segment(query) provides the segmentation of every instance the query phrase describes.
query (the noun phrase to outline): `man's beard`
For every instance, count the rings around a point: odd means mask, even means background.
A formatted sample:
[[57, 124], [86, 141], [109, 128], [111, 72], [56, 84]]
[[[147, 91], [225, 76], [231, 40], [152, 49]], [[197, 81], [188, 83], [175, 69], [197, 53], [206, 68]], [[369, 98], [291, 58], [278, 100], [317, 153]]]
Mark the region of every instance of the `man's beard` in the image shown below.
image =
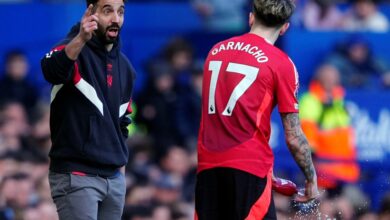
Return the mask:
[[[120, 33], [121, 29], [118, 24], [114, 23], [106, 28], [105, 28], [98, 24], [98, 29], [96, 30], [96, 34], [99, 39], [104, 45], [111, 44], [115, 43], [117, 40]], [[111, 29], [116, 29], [117, 31], [117, 36], [113, 37], [109, 36], [108, 33], [108, 31]]]

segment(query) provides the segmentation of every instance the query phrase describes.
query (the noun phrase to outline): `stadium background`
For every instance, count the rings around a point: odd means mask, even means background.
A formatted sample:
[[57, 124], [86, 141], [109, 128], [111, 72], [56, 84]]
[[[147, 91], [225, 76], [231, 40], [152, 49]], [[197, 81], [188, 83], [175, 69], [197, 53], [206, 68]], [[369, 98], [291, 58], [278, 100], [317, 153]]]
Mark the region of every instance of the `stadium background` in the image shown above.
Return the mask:
[[[172, 146], [161, 146], [153, 140], [163, 135], [154, 133], [150, 138], [150, 129], [141, 121], [132, 127], [133, 137], [128, 141], [132, 152], [127, 172], [128, 190], [124, 219], [189, 219], [192, 214], [195, 158], [193, 140], [168, 141]], [[191, 61], [198, 70], [202, 60], [212, 45], [223, 39], [246, 31], [246, 14], [250, 7], [249, 3], [239, 11], [245, 14], [245, 20], [240, 30], [211, 31], [205, 27], [202, 18], [194, 8], [193, 2], [185, 1], [129, 1], [126, 6], [125, 23], [121, 33], [124, 53], [128, 56], [137, 71], [137, 78], [134, 103], [139, 115], [141, 110], [138, 105], [142, 98], [149, 95], [144, 91], [149, 89], [151, 78], [160, 75], [154, 69], [165, 69], [165, 64], [159, 65], [166, 47], [174, 42], [183, 41], [188, 42], [193, 53]], [[353, 125], [356, 130], [358, 157], [362, 170], [361, 180], [348, 190], [346, 197], [334, 202], [340, 205], [339, 219], [362, 219], [366, 216], [375, 217], [388, 206], [390, 184], [390, 89], [375, 85], [364, 88], [347, 88], [347, 99]], [[1, 0], [0, 5], [0, 20], [2, 24], [0, 31], [0, 55], [4, 58], [8, 51], [16, 49], [23, 51], [26, 55], [30, 66], [27, 77], [28, 81], [36, 87], [41, 101], [37, 105], [44, 112], [49, 101], [50, 87], [43, 79], [40, 69], [40, 58], [57, 42], [63, 38], [73, 24], [79, 20], [85, 9], [85, 1], [52, 1], [48, 0], [22, 1], [9, 1]], [[54, 210], [51, 204], [45, 177], [48, 162], [34, 160], [9, 153], [0, 140], [0, 177], [9, 177], [11, 184], [0, 184], [0, 209], [6, 219], [56, 219], [53, 215]], [[306, 1], [300, 1], [289, 32], [278, 41], [277, 45], [289, 54], [294, 61], [300, 74], [301, 87], [300, 94], [304, 92], [318, 65], [330, 54], [334, 51], [336, 46], [357, 36], [366, 40], [374, 54], [390, 63], [390, 32], [354, 32], [342, 30], [325, 30], [315, 31], [307, 29], [302, 23], [300, 16]], [[278, 114], [273, 114], [271, 143], [275, 153], [275, 170], [279, 175], [293, 179], [302, 185], [302, 176], [292, 159], [284, 142], [283, 133]], [[290, 210], [287, 198], [277, 197], [276, 202], [281, 216], [288, 216]], [[390, 19], [390, 3], [379, 2], [379, 10]], [[351, 2], [341, 2], [338, 6], [342, 12], [351, 10]], [[0, 77], [4, 77], [5, 59], [0, 59]], [[169, 106], [163, 105], [164, 116], [175, 118], [174, 114], [169, 116]], [[16, 151], [25, 151], [23, 143]], [[176, 91], [172, 96], [184, 97]], [[168, 127], [168, 134], [176, 131]], [[0, 128], [0, 139], [5, 138]], [[160, 131], [166, 135], [167, 131]]]

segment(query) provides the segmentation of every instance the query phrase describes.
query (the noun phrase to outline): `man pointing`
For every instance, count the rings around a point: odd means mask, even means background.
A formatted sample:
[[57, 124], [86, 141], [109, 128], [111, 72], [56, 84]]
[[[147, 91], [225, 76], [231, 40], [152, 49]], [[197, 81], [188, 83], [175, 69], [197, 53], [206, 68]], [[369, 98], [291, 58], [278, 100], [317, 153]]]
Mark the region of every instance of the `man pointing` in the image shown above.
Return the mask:
[[51, 160], [49, 178], [52, 196], [55, 203], [61, 220], [92, 219], [120, 219], [124, 205], [125, 191], [125, 179], [121, 168], [128, 163], [128, 150], [125, 142], [128, 132], [126, 128], [131, 120], [127, 117], [131, 112], [130, 103], [135, 73], [134, 69], [124, 54], [120, 52], [121, 45], [119, 34], [124, 21], [125, 4], [123, 0], [87, 0], [88, 7], [80, 22], [73, 27], [65, 39], [51, 50], [41, 61], [42, 70], [46, 80], [53, 85], [51, 95], [51, 117], [50, 122], [52, 146], [49, 156]]

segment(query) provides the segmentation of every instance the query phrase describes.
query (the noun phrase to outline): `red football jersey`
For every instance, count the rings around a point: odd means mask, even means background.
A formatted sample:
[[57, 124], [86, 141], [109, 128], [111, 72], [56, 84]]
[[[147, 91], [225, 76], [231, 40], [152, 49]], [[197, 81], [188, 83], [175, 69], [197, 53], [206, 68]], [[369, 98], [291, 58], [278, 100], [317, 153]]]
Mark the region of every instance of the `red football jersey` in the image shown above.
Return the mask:
[[278, 105], [279, 112], [284, 113], [298, 112], [298, 103], [296, 95], [298, 87], [298, 75], [294, 65], [287, 55], [258, 35], [249, 33], [220, 42], [211, 49], [205, 62], [204, 71], [202, 103], [202, 116], [198, 144], [198, 172], [207, 169], [217, 167], [229, 167], [245, 171], [260, 177], [265, 177], [273, 164], [273, 153], [268, 143], [270, 136], [270, 118], [273, 108]]

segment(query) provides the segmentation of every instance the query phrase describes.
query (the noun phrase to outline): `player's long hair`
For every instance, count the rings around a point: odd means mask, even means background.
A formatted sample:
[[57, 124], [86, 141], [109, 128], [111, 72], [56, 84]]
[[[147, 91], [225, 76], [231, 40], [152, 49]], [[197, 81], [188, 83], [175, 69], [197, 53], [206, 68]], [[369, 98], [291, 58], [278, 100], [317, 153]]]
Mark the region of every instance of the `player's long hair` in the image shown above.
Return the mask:
[[295, 9], [295, 4], [290, 0], [253, 0], [253, 13], [257, 21], [264, 25], [268, 27], [279, 27], [284, 24], [288, 22], [293, 13]]

